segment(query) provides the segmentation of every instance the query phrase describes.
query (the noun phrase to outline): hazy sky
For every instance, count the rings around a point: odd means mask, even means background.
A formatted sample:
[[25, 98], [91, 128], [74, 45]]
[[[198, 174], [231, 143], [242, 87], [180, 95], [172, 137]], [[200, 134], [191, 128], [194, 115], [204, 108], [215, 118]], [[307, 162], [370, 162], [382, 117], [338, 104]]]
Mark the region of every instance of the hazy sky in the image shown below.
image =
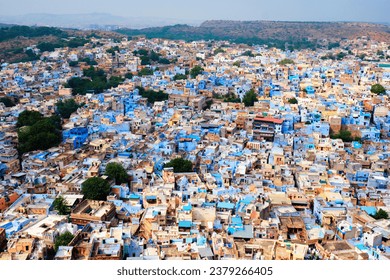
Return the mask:
[[323, 21], [357, 21], [390, 22], [390, 0], [329, 0], [325, 1], [309, 0], [195, 0], [120, 0], [0, 0], [0, 15], [18, 15], [32, 13], [52, 13], [56, 14], [83, 13], [109, 13], [115, 15], [133, 17], [152, 17], [197, 20], [218, 19], [245, 20], [280, 20]]

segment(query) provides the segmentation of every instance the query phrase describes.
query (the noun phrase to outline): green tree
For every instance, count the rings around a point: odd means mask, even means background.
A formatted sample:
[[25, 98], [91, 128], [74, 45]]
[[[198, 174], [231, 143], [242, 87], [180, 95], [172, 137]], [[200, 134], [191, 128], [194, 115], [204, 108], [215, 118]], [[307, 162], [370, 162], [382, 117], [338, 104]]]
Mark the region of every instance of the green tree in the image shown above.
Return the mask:
[[7, 107], [12, 107], [16, 105], [14, 101], [11, 98], [7, 97], [4, 97], [0, 98], [0, 103], [2, 103]]
[[341, 131], [337, 134], [330, 134], [330, 138], [335, 139], [341, 139], [345, 142], [350, 142], [354, 141], [354, 137], [353, 139], [351, 132], [347, 130], [339, 130]]
[[92, 66], [89, 68], [83, 70], [84, 78], [76, 77], [71, 78], [68, 82], [66, 86], [72, 88], [72, 94], [74, 95], [79, 94], [84, 95], [89, 92], [93, 92], [97, 93], [102, 92], [106, 89], [108, 89], [112, 87], [116, 87], [123, 81], [122, 77], [115, 76], [111, 76], [108, 80], [105, 72], [101, 69], [96, 69]]
[[137, 54], [145, 56], [148, 55], [149, 51], [148, 53], [148, 50], [144, 49], [139, 49], [141, 50], [135, 51], [136, 53]]
[[129, 72], [125, 74], [125, 78], [128, 79], [132, 79], [134, 75], [130, 72]]
[[129, 175], [128, 174], [121, 164], [114, 162], [110, 163], [108, 163], [106, 167], [105, 174], [106, 175], [110, 178], [115, 180], [115, 184], [120, 185], [118, 184], [127, 183], [129, 179]]
[[150, 60], [153, 61], [159, 61], [159, 59], [161, 55], [152, 50], [149, 55]]
[[67, 44], [66, 45], [70, 48], [76, 48], [84, 45], [89, 42], [90, 42], [89, 40], [82, 38], [74, 38], [65, 43]]
[[56, 103], [57, 110], [61, 117], [65, 119], [68, 119], [72, 113], [76, 111], [81, 105], [77, 103], [74, 99], [70, 99], [63, 101], [61, 100]]
[[288, 102], [291, 104], [297, 104], [298, 102], [298, 100], [294, 97], [289, 99], [288, 98]]
[[63, 47], [63, 45], [58, 43], [42, 42], [38, 44], [37, 47], [41, 52], [50, 51], [48, 52], [54, 51], [55, 48], [59, 48]]
[[356, 57], [361, 58], [359, 59], [364, 60], [366, 56], [366, 54], [361, 54]]
[[242, 53], [242, 56], [254, 57], [253, 53], [251, 52], [253, 51], [247, 50], [249, 51], [244, 51], [246, 52]]
[[169, 59], [161, 57], [161, 54], [153, 50], [149, 51], [145, 49], [141, 49], [137, 51], [133, 51], [133, 54], [139, 56], [141, 60], [141, 65], [149, 65], [156, 62], [162, 64], [168, 64], [172, 63], [169, 61]]
[[352, 142], [353, 140], [352, 135], [351, 137], [351, 132], [347, 130], [340, 130], [339, 134], [339, 138], [343, 140], [345, 142]]
[[70, 61], [69, 64], [70, 67], [74, 67], [78, 65], [79, 62], [77, 61]]
[[204, 108], [205, 110], [210, 109], [212, 104], [213, 104], [213, 100], [211, 99], [212, 100], [208, 100], [207, 99], [206, 104]]
[[374, 215], [370, 215], [377, 220], [382, 219], [388, 219], [389, 217], [388, 213], [384, 210], [383, 209], [379, 209]]
[[174, 172], [176, 173], [191, 172], [193, 171], [192, 166], [192, 162], [188, 160], [186, 160], [182, 158], [176, 158], [170, 161], [171, 162], [166, 163], [164, 167], [173, 167]]
[[89, 178], [83, 182], [81, 188], [81, 192], [84, 196], [86, 199], [97, 200], [106, 200], [106, 199], [110, 192], [110, 186], [108, 182], [102, 178], [98, 177], [91, 177], [93, 178]]
[[84, 62], [87, 64], [91, 66], [99, 64], [94, 60], [92, 58], [92, 60], [88, 57], [86, 57], [84, 58], [79, 61]]
[[32, 125], [43, 118], [42, 114], [36, 111], [32, 111], [26, 110], [19, 114], [17, 123], [16, 125], [18, 128], [24, 126], [30, 126]]
[[107, 86], [107, 88], [114, 88], [116, 87], [124, 81], [125, 80], [121, 77], [117, 76], [111, 76], [108, 81]]
[[378, 84], [374, 84], [376, 85], [372, 85], [371, 90], [371, 92], [377, 94], [381, 95], [386, 93], [386, 92], [385, 88], [382, 85]]
[[225, 53], [225, 49], [224, 51], [222, 48], [218, 48], [214, 50], [214, 55], [216, 55], [220, 53]]
[[171, 64], [171, 61], [169, 59], [162, 57], [160, 57], [158, 61], [158, 63], [163, 64]]
[[45, 150], [58, 145], [62, 141], [61, 126], [60, 120], [58, 116], [53, 116], [40, 119], [33, 124], [29, 126], [24, 126], [18, 129], [18, 150], [20, 154], [36, 150]]
[[120, 50], [118, 46], [114, 46], [116, 47], [112, 47], [106, 50], [106, 52], [111, 54], [112, 55], [116, 54], [115, 53], [115, 52], [119, 52]]
[[331, 49], [340, 47], [340, 43], [338, 42], [332, 42], [334, 43], [329, 43], [328, 46], [329, 51]]
[[195, 78], [205, 70], [201, 67], [202, 66], [197, 65], [195, 66], [190, 70], [190, 74], [192, 78]]
[[160, 90], [161, 91], [156, 91], [149, 89], [150, 90], [146, 90], [142, 87], [137, 87], [141, 96], [148, 99], [148, 103], [152, 104], [157, 101], [163, 101], [168, 100], [169, 96], [168, 94]]
[[10, 39], [20, 36], [27, 37], [36, 37], [53, 35], [54, 36], [66, 37], [67, 36], [66, 32], [58, 28], [48, 27], [32, 27], [17, 25], [13, 26], [0, 28], [0, 41], [4, 41]]
[[280, 65], [295, 64], [295, 62], [293, 60], [289, 59], [284, 59], [280, 61], [279, 64]]
[[146, 68], [141, 69], [138, 73], [138, 76], [144, 76], [153, 75], [153, 70], [149, 68], [144, 67]]
[[[238, 97], [233, 93], [230, 93], [224, 97], [223, 100], [224, 102], [237, 103], [241, 103], [241, 99]], [[215, 98], [220, 99], [221, 99], [221, 96], [218, 96]]]
[[252, 89], [247, 92], [246, 93], [243, 99], [243, 101], [246, 107], [253, 106], [255, 101], [257, 100], [257, 95], [254, 91], [254, 89]]
[[151, 64], [151, 60], [149, 56], [142, 56], [140, 57], [141, 61], [141, 65], [149, 65]]
[[95, 69], [95, 67], [91, 66], [88, 68], [83, 70], [83, 75], [92, 79], [98, 78], [98, 77], [102, 78], [106, 78], [106, 73], [101, 69]]
[[173, 78], [174, 81], [180, 80], [184, 80], [187, 79], [187, 75], [181, 74], [176, 74]]
[[62, 128], [62, 121], [60, 116], [58, 115], [53, 115], [51, 116], [44, 119], [46, 119], [52, 123], [55, 127], [56, 129], [61, 130]]
[[68, 231], [58, 236], [56, 239], [54, 247], [55, 251], [57, 251], [60, 246], [66, 246], [71, 242], [74, 237], [75, 236]]
[[61, 215], [68, 215], [70, 213], [70, 209], [69, 208], [66, 204], [64, 197], [60, 196], [54, 200], [53, 205], [54, 209]]
[[336, 56], [337, 60], [342, 60], [347, 54], [343, 52], [339, 52]]
[[38, 56], [34, 53], [32, 49], [27, 49], [25, 52], [25, 53], [27, 56], [28, 57], [24, 60], [26, 61], [39, 60], [39, 56]]
[[241, 62], [239, 61], [237, 61], [233, 63], [233, 66], [240, 67], [241, 66]]

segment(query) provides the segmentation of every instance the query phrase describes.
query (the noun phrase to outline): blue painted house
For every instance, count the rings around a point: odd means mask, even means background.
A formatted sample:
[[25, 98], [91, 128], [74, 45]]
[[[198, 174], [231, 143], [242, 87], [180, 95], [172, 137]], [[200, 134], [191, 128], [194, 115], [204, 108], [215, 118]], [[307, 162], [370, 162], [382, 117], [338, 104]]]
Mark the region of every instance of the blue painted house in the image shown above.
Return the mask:
[[88, 129], [85, 127], [74, 127], [76, 128], [71, 128], [73, 129], [63, 131], [63, 139], [64, 143], [67, 139], [70, 139], [71, 140], [73, 145], [73, 149], [77, 149], [83, 146], [83, 145], [86, 141], [88, 137]]

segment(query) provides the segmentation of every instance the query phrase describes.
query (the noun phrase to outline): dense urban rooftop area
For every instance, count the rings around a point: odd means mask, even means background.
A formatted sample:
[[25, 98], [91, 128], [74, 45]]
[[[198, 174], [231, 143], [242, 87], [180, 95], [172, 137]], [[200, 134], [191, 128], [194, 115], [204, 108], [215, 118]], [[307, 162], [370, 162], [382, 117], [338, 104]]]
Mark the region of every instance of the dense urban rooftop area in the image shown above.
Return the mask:
[[329, 48], [285, 50], [258, 45], [251, 46], [220, 41], [177, 41], [139, 37], [131, 39], [91, 38], [73, 45], [34, 44], [23, 50], [33, 61], [0, 64], [0, 260], [32, 259], [81, 260], [259, 259], [264, 260], [337, 259], [343, 260], [390, 259], [390, 103], [390, 46], [366, 37], [343, 40]]

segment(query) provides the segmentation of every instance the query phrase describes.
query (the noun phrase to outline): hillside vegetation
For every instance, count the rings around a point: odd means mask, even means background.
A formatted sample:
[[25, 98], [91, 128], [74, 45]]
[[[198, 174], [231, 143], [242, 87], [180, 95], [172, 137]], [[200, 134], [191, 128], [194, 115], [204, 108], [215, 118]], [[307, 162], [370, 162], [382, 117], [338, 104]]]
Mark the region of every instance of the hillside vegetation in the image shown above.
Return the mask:
[[207, 21], [203, 23], [198, 27], [186, 25], [176, 25], [170, 26], [139, 29], [120, 29], [116, 31], [129, 36], [135, 36], [144, 35], [149, 38], [162, 38], [178, 40], [227, 40], [238, 43], [255, 44], [265, 44], [280, 48], [288, 47], [292, 49], [315, 48], [322, 45], [324, 40], [329, 44], [347, 38], [349, 39], [363, 36], [367, 36], [376, 40], [390, 42], [390, 27], [385, 25], [365, 23], [325, 22], [292, 22], [270, 21], [224, 21]]

